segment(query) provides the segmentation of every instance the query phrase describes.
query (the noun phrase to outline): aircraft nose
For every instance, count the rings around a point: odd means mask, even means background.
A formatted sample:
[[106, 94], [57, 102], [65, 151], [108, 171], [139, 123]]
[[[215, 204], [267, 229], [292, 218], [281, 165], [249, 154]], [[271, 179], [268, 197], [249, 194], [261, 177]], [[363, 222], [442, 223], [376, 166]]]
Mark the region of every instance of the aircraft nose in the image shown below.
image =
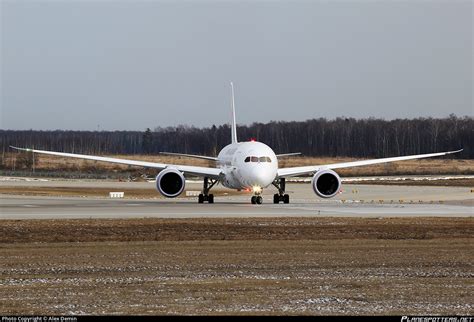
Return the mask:
[[268, 169], [260, 167], [257, 167], [252, 170], [252, 185], [263, 187], [267, 187], [270, 183], [271, 184], [274, 179], [274, 175], [270, 169]]

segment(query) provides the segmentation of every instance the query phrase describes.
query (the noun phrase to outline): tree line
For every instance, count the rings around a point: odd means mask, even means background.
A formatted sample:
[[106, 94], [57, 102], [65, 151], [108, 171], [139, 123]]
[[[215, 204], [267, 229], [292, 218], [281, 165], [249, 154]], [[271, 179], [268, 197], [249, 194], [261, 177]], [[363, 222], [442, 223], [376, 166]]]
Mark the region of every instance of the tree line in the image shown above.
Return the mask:
[[[328, 119], [324, 118], [312, 119], [304, 121], [274, 121], [267, 123], [254, 123], [247, 126], [238, 126], [238, 141], [258, 140], [272, 147], [276, 153], [301, 152], [307, 156], [374, 158], [444, 151], [465, 148], [459, 158], [474, 159], [474, 118], [469, 116], [461, 117], [451, 115], [445, 118], [424, 118], [388, 120], [372, 118], [363, 119], [345, 118]], [[176, 127], [158, 127], [153, 130], [139, 131], [74, 131], [0, 130], [0, 148], [4, 153], [11, 151], [8, 146], [31, 147], [38, 149], [95, 155], [108, 154], [156, 154], [162, 151], [215, 156], [221, 148], [230, 143], [230, 125], [223, 125], [200, 128], [181, 125]]]

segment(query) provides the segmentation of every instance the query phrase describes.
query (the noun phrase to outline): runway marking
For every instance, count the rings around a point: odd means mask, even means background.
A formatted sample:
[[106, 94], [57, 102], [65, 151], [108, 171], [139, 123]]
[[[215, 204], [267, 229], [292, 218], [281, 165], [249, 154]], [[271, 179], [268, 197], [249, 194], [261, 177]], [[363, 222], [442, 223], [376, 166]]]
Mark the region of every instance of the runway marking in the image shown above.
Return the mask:
[[128, 203], [125, 205], [130, 206], [142, 206], [143, 204]]
[[37, 208], [41, 206], [36, 205], [32, 205], [26, 204], [22, 206], [30, 208]]

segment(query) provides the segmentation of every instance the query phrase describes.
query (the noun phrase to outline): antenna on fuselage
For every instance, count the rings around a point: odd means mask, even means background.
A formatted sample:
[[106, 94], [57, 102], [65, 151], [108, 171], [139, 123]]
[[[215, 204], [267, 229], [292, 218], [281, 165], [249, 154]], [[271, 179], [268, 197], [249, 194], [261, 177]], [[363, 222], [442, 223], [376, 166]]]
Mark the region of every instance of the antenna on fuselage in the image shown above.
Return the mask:
[[231, 101], [232, 109], [232, 114], [231, 133], [231, 140], [232, 144], [237, 143], [238, 143], [237, 138], [236, 121], [235, 110], [234, 91], [233, 83], [231, 81], [232, 99], [232, 103]]

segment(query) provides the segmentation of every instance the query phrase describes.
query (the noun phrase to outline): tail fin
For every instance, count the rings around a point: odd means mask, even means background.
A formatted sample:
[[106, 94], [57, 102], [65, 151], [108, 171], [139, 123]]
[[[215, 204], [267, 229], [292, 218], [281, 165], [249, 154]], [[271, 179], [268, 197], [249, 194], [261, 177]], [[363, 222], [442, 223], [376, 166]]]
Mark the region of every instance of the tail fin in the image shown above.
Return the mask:
[[231, 139], [232, 143], [238, 143], [237, 138], [236, 122], [235, 111], [234, 91], [233, 83], [231, 81], [232, 99], [232, 114], [231, 133]]

